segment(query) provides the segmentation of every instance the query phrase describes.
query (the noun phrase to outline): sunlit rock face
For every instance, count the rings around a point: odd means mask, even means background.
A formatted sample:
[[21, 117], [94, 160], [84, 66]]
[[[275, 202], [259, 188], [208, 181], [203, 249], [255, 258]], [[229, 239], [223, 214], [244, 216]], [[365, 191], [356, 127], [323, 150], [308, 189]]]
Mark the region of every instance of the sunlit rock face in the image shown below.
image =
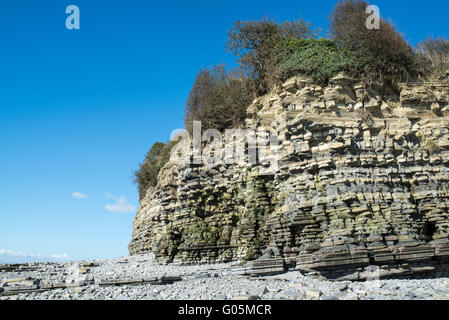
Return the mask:
[[[211, 165], [178, 159], [191, 159], [192, 150], [189, 141], [184, 140], [173, 152], [171, 160], [161, 171], [157, 187], [149, 191], [140, 204], [129, 248], [130, 254], [153, 252], [160, 262], [185, 264], [258, 259], [267, 247], [276, 251], [276, 265], [308, 272], [317, 271], [328, 278], [357, 280], [371, 278], [440, 276], [449, 270], [449, 86], [439, 83], [397, 83], [394, 78], [372, 85], [369, 89], [341, 73], [326, 87], [322, 87], [303, 77], [292, 78], [269, 94], [254, 101], [248, 109], [245, 132], [260, 132], [258, 136], [267, 146], [255, 162], [246, 157], [237, 161], [221, 161]], [[275, 144], [270, 145], [273, 133], [277, 134]], [[227, 145], [223, 133], [223, 149]], [[251, 152], [246, 141], [246, 153]]]

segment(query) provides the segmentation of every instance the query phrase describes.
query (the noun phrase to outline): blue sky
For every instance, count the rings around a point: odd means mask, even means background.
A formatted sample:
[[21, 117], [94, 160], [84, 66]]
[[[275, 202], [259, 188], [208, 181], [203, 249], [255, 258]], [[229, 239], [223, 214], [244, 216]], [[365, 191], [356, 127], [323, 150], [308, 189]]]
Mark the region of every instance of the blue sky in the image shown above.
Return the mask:
[[[2, 2], [0, 17], [0, 37], [2, 44], [0, 55], [0, 255], [36, 257], [68, 254], [72, 259], [106, 258], [126, 255], [138, 198], [136, 187], [132, 182], [132, 174], [152, 144], [157, 141], [167, 141], [173, 129], [182, 128], [184, 104], [197, 72], [202, 68], [221, 63], [232, 64], [234, 58], [224, 50], [228, 30], [236, 20], [252, 20], [267, 16], [283, 21], [301, 17], [326, 30], [328, 17], [334, 5], [335, 0], [255, 1], [157, 1], [118, 0], [22, 1]], [[390, 17], [413, 45], [429, 35], [449, 36], [448, 22], [449, 2], [445, 0], [411, 1], [393, 1], [379, 0], [371, 3], [379, 6], [383, 17]], [[81, 30], [67, 30], [65, 8], [72, 4], [79, 6], [81, 15]]]

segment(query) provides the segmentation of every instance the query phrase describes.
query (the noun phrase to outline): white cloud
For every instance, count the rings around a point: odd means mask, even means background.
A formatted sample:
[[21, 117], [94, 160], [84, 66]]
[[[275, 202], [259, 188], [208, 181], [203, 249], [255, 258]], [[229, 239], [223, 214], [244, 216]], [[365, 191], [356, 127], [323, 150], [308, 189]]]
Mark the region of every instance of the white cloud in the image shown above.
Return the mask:
[[71, 260], [67, 253], [61, 254], [55, 254], [47, 256], [40, 254], [33, 254], [18, 252], [8, 249], [0, 249], [0, 263], [17, 263], [40, 262], [62, 262]]
[[114, 199], [115, 198], [112, 194], [108, 193], [105, 192], [104, 195], [108, 198]]
[[74, 198], [77, 199], [87, 199], [88, 197], [87, 195], [79, 192], [74, 192], [70, 195]]
[[[127, 213], [136, 211], [136, 207], [133, 206], [128, 203], [127, 199], [124, 195], [120, 195], [117, 199], [116, 197], [116, 203], [114, 204], [109, 204], [105, 205], [105, 209], [111, 212], [122, 213]], [[110, 198], [114, 198], [112, 195], [108, 194], [106, 196]]]

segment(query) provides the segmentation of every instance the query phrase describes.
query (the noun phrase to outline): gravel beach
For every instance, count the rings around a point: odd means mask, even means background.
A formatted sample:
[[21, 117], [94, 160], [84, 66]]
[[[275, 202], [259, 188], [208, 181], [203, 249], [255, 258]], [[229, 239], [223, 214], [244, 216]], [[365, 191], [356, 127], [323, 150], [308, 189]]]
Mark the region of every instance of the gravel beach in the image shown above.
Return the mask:
[[161, 265], [153, 261], [153, 255], [143, 255], [98, 261], [88, 261], [64, 263], [40, 263], [17, 265], [0, 265], [0, 300], [75, 300], [79, 299], [110, 300], [271, 300], [287, 299], [292, 300], [444, 300], [449, 300], [449, 278], [415, 280], [379, 280], [360, 282], [337, 282], [325, 280], [316, 275], [309, 276], [293, 271], [279, 275], [260, 277], [250, 277], [243, 275], [241, 266], [235, 263], [206, 265], [179, 266], [173, 265]]

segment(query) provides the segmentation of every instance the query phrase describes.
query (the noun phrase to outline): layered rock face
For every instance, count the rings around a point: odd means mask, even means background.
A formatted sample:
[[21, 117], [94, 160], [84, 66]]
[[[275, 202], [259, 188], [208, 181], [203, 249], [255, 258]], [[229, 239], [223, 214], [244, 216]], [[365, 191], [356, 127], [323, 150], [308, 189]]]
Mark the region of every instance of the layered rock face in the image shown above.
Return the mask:
[[[397, 83], [393, 78], [374, 85], [369, 90], [341, 73], [326, 87], [321, 87], [302, 77], [292, 78], [271, 93], [258, 99], [248, 108], [247, 129], [277, 133], [277, 144], [268, 149], [271, 156], [254, 164], [247, 160], [211, 165], [175, 161], [177, 156], [190, 157], [190, 144], [181, 144], [160, 174], [157, 187], [149, 191], [140, 204], [129, 249], [131, 255], [152, 251], [159, 261], [165, 263], [203, 263], [257, 259], [267, 247], [277, 255], [266, 260], [277, 270], [294, 269], [307, 272], [316, 271], [329, 278], [357, 280], [371, 278], [440, 276], [449, 273], [449, 86], [438, 83]], [[267, 134], [259, 136], [269, 144]], [[261, 258], [254, 265], [261, 266]]]

